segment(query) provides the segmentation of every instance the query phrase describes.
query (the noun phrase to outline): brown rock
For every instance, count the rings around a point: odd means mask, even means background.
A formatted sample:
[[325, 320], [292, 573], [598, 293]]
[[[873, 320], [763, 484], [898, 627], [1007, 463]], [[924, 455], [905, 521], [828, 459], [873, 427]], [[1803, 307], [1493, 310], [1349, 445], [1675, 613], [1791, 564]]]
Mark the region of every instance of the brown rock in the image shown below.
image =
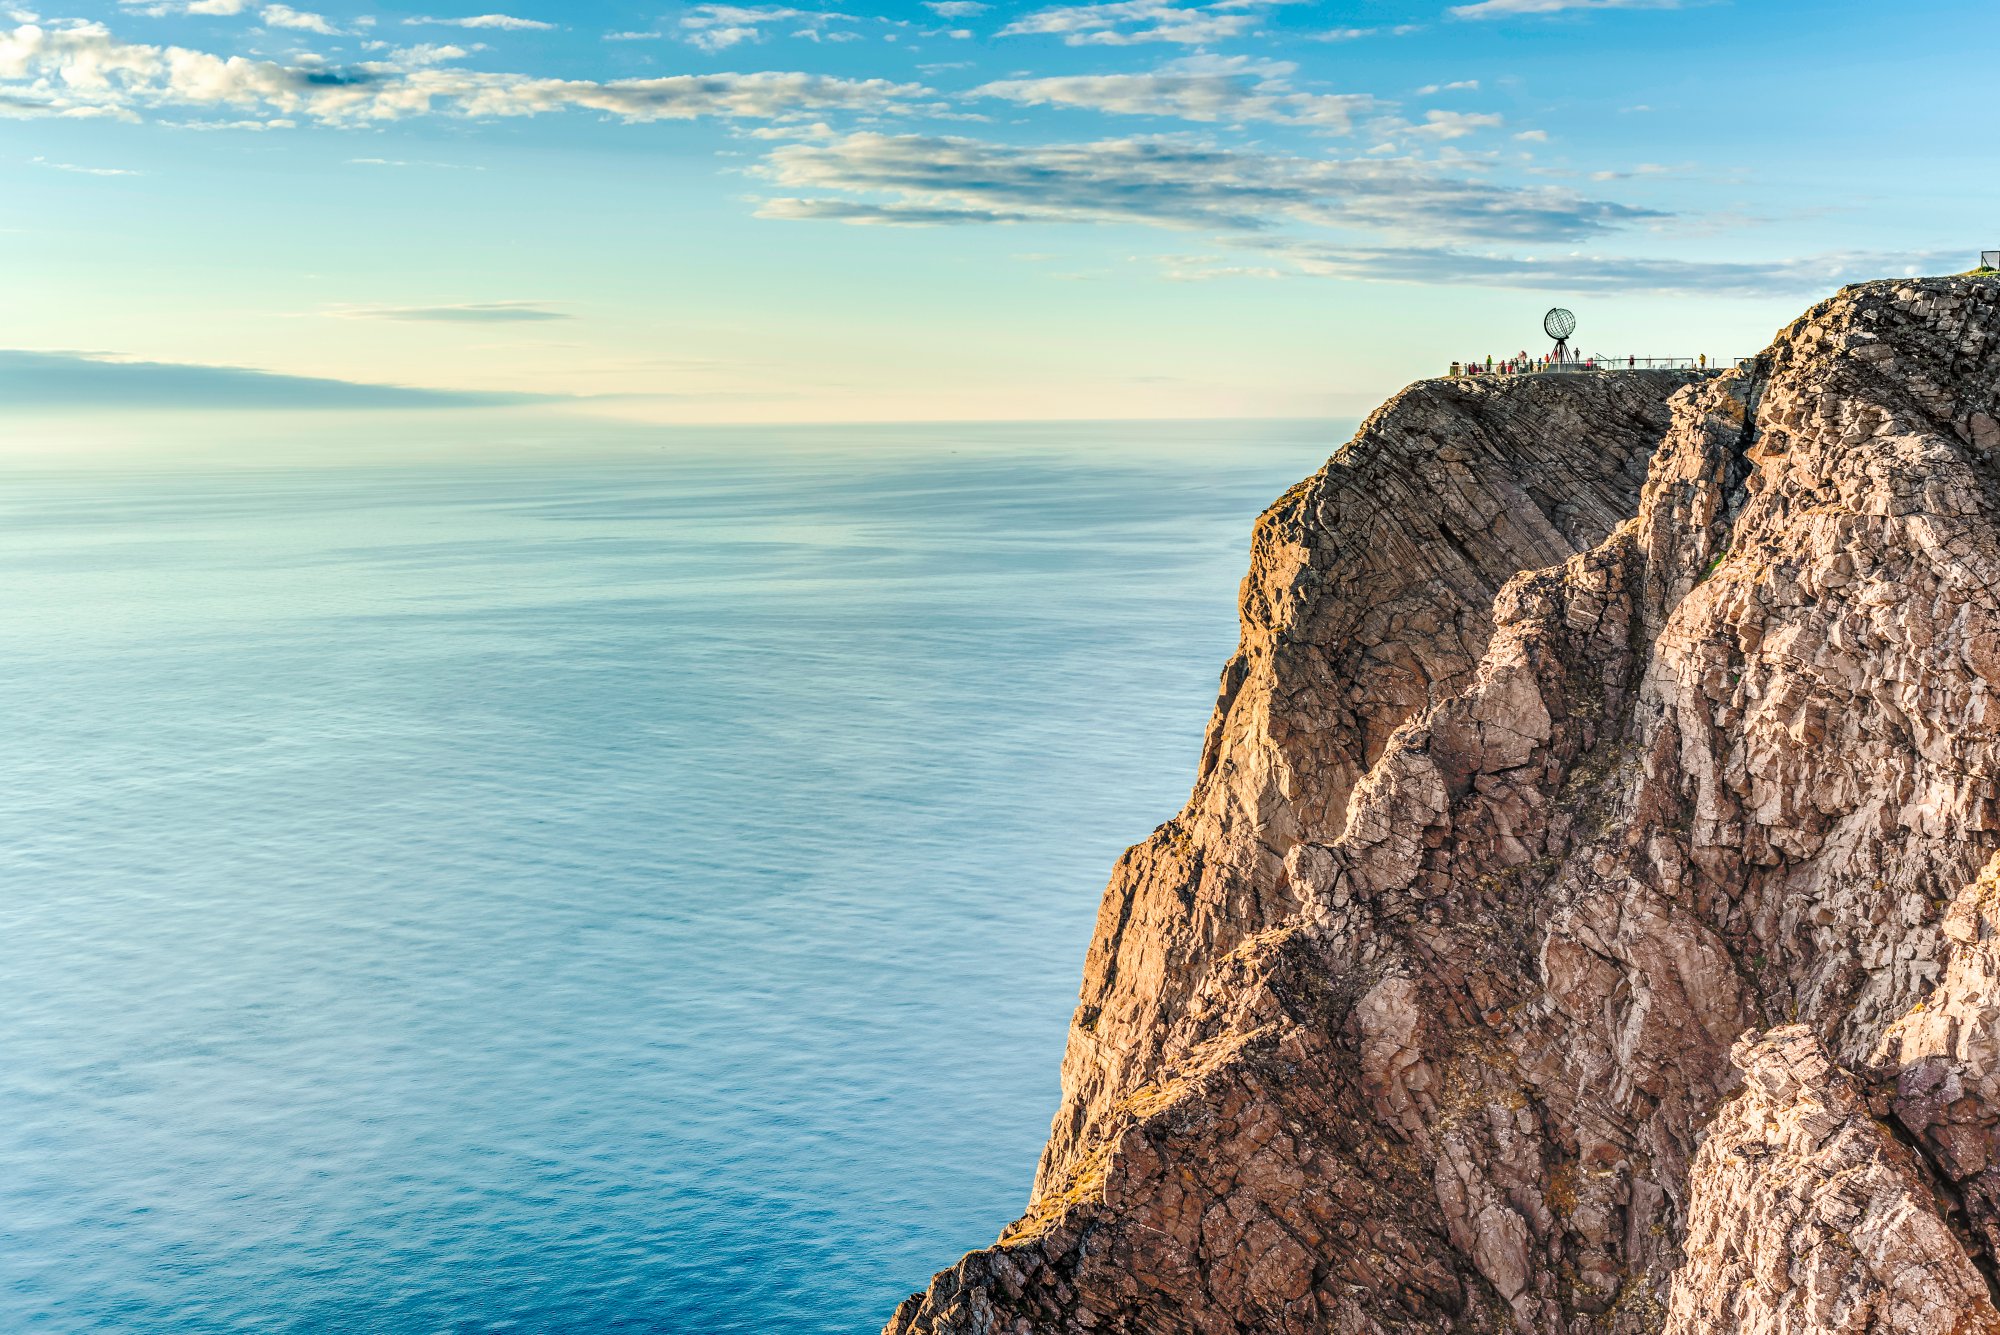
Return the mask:
[[1801, 1331], [1881, 1332], [1885, 1335], [1956, 1335], [2000, 1331], [2000, 1321], [1983, 1278], [1940, 1215], [1919, 1159], [1872, 1117], [1852, 1080], [1834, 1066], [1809, 1028], [1793, 1025], [1746, 1037], [1733, 1052], [1747, 1089], [1722, 1110], [1708, 1134], [1691, 1173], [1686, 1258], [1673, 1280], [1666, 1335], [1701, 1335], [1720, 1330], [1756, 1335]]
[[1996, 1330], [1986, 1279], [2000, 1267], [2000, 719], [1990, 700], [2000, 625], [2000, 473], [1983, 428], [2000, 410], [2000, 282], [1958, 278], [1851, 287], [1787, 328], [1753, 371], [1688, 384], [1621, 373], [1414, 386], [1260, 521], [1244, 597], [1244, 644], [1229, 668], [1190, 806], [1122, 861], [1107, 893], [1064, 1068], [1065, 1095], [1026, 1217], [898, 1309], [890, 1332], [1539, 1332]]

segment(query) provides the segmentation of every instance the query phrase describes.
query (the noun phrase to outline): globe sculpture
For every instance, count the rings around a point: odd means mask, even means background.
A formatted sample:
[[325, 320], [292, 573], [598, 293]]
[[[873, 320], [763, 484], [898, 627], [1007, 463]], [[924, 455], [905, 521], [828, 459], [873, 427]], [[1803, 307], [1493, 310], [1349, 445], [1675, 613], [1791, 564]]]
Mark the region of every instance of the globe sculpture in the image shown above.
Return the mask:
[[1576, 329], [1576, 317], [1571, 311], [1561, 308], [1555, 308], [1548, 311], [1544, 318], [1544, 329], [1546, 334], [1555, 340], [1554, 361], [1558, 366], [1569, 361], [1569, 349], [1568, 340]]

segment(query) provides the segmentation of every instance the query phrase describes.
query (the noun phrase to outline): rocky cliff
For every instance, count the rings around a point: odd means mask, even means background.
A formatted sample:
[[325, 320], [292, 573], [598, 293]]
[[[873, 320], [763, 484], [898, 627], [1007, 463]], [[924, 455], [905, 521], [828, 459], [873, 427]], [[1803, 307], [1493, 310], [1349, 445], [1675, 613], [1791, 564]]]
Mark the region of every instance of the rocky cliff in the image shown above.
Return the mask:
[[1242, 600], [1243, 644], [1227, 668], [1189, 807], [1123, 858], [1106, 893], [1064, 1064], [1064, 1094], [1026, 1216], [898, 1308], [888, 1335], [1472, 1332], [2000, 1332], [2000, 711], [1988, 706], [2000, 679], [2000, 281], [1952, 278], [1851, 287], [1791, 325], [1750, 370], [1699, 380], [1634, 372], [1419, 384], [1259, 520]]

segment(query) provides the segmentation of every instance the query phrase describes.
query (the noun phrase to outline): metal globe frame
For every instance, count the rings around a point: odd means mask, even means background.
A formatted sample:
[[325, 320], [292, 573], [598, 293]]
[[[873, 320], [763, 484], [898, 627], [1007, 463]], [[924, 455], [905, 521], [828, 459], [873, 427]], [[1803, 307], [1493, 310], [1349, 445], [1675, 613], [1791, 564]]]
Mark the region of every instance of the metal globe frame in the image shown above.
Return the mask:
[[1563, 308], [1552, 308], [1545, 314], [1543, 325], [1545, 333], [1555, 340], [1554, 360], [1557, 365], [1565, 364], [1569, 359], [1569, 339], [1576, 329], [1576, 318], [1573, 312]]

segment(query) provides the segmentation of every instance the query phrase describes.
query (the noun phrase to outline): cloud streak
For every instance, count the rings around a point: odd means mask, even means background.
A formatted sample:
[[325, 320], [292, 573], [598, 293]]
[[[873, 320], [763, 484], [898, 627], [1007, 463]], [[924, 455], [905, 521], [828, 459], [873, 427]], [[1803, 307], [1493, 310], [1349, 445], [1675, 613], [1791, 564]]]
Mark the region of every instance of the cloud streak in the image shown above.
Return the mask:
[[52, 27], [29, 23], [0, 32], [0, 111], [14, 115], [105, 115], [137, 120], [141, 111], [163, 106], [212, 107], [282, 116], [304, 116], [332, 126], [367, 124], [433, 114], [463, 117], [522, 117], [577, 110], [595, 111], [632, 123], [696, 118], [775, 119], [843, 110], [878, 111], [926, 89], [881, 79], [856, 80], [793, 72], [722, 73], [597, 82], [449, 69], [412, 68], [376, 61], [339, 69], [310, 64], [298, 65], [123, 41], [95, 22]]
[[474, 29], [525, 31], [547, 31], [555, 29], [553, 24], [501, 14], [487, 14], [460, 18], [424, 16], [408, 18], [403, 21], [406, 26], [432, 25]]
[[547, 401], [546, 396], [440, 390], [278, 374], [239, 367], [125, 360], [101, 353], [0, 349], [0, 400], [13, 410], [194, 409], [422, 409], [508, 406]]
[[1579, 254], [1543, 256], [1484, 255], [1446, 247], [1341, 248], [1281, 239], [1249, 243], [1291, 264], [1295, 275], [1427, 285], [1482, 286], [1545, 291], [1639, 295], [1776, 297], [1818, 293], [1853, 282], [1949, 271], [1964, 262], [1956, 252], [1839, 252], [1767, 261], [1707, 261]]
[[1570, 11], [1632, 9], [1677, 9], [1683, 7], [1683, 0], [1479, 0], [1475, 3], [1454, 6], [1449, 11], [1452, 17], [1460, 19], [1481, 20], [1523, 16], [1545, 15]]
[[1663, 214], [1550, 189], [1512, 188], [1452, 175], [1419, 161], [1318, 158], [1205, 146], [1174, 139], [1128, 138], [1077, 144], [1014, 146], [962, 138], [865, 132], [778, 147], [759, 171], [782, 187], [834, 193], [830, 197], [789, 197], [765, 201], [759, 211], [765, 217], [902, 225], [1041, 222], [1114, 223], [1256, 232], [1287, 224], [1387, 230], [1453, 242], [1578, 240]]
[[1154, 42], [1202, 45], [1242, 35], [1254, 28], [1259, 19], [1228, 0], [1212, 6], [1182, 6], [1167, 0], [1115, 0], [1111, 3], [1059, 6], [1031, 13], [1001, 29], [999, 36], [1046, 35], [1059, 36], [1068, 46], [1099, 45], [1120, 46]]
[[998, 81], [976, 88], [973, 95], [999, 98], [1025, 105], [1068, 107], [1115, 114], [1166, 117], [1209, 123], [1266, 122], [1314, 127], [1343, 134], [1351, 130], [1357, 117], [1373, 111], [1380, 105], [1369, 95], [1304, 93], [1293, 90], [1284, 79], [1297, 68], [1291, 64], [1195, 60], [1150, 73], [1058, 77]]
[[569, 313], [525, 300], [433, 306], [368, 306], [335, 308], [325, 313], [336, 318], [441, 323], [517, 323], [567, 320], [573, 318]]
[[31, 159], [32, 164], [63, 172], [99, 177], [134, 177], [146, 174], [134, 169], [94, 167], [50, 160], [42, 156], [37, 156]]

